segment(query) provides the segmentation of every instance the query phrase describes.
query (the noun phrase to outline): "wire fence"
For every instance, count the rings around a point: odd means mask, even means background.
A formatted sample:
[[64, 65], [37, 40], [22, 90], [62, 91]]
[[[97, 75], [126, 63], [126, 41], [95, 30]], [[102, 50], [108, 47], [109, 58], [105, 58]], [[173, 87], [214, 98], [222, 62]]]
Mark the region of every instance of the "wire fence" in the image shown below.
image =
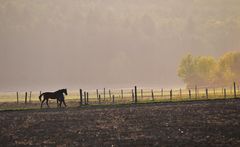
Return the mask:
[[[140, 88], [136, 86], [132, 88], [118, 89], [105, 89], [107, 88], [92, 90], [81, 90], [83, 89], [75, 90], [68, 90], [68, 94], [65, 98], [66, 103], [72, 106], [90, 105], [94, 105], [125, 104], [137, 103], [158, 102], [179, 101], [196, 100], [219, 99], [240, 98], [240, 93], [239, 86], [240, 84], [235, 82], [226, 86], [220, 87], [198, 87], [196, 86], [192, 88], [187, 89], [187, 88], [172, 89], [154, 88], [153, 89], [149, 88]], [[40, 106], [39, 95], [43, 92], [39, 91], [32, 91], [28, 92], [0, 92], [0, 108], [10, 106], [8, 105], [13, 103], [14, 107], [20, 105], [23, 107], [28, 107], [32, 105], [36, 106]], [[56, 103], [56, 100], [50, 100], [50, 103]]]

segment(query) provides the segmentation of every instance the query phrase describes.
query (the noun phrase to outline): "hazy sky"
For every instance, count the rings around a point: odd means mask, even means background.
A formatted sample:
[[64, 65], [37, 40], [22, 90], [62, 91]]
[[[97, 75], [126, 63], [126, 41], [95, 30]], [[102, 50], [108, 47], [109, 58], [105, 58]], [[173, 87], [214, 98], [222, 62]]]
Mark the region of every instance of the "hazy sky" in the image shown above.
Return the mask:
[[137, 85], [145, 87], [176, 87], [183, 86], [183, 84], [177, 75], [177, 69], [182, 57], [189, 53], [196, 55], [211, 55], [217, 57], [228, 51], [236, 50], [240, 51], [240, 0], [0, 0], [0, 65], [1, 69], [0, 78], [0, 90], [30, 90], [64, 88], [65, 87], [75, 89], [80, 88], [127, 87]]

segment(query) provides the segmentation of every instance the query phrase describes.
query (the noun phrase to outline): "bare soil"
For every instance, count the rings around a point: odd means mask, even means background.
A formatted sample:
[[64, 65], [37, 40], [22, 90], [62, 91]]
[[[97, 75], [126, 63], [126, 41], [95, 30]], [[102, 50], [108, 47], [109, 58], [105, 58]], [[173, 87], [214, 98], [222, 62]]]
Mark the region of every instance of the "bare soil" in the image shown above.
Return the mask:
[[230, 100], [198, 101], [188, 102], [164, 103], [129, 105], [99, 106], [90, 106], [70, 108], [59, 108], [23, 110], [13, 111], [0, 111], [0, 146], [89, 146], [192, 146], [240, 146], [240, 99], [232, 99]]

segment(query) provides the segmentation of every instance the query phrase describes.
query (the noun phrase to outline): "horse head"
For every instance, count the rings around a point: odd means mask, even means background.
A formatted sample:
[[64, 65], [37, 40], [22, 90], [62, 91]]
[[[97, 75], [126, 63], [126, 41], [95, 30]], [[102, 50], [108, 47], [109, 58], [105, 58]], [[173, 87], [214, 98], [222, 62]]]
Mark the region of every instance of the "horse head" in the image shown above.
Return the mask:
[[66, 95], [68, 95], [67, 90], [68, 89], [63, 89], [63, 93]]

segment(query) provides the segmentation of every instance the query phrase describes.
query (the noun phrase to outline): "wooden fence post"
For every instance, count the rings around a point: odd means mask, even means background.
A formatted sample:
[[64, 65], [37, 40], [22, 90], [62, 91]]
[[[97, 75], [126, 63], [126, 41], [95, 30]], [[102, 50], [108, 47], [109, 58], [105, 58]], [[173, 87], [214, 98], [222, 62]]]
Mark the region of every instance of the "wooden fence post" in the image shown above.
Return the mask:
[[206, 97], [208, 100], [208, 88], [206, 88]]
[[182, 89], [180, 87], [180, 98], [182, 98]]
[[114, 94], [113, 96], [112, 94], [112, 102], [114, 105], [115, 98]]
[[225, 87], [224, 89], [224, 98], [226, 99], [227, 98], [226, 89]]
[[96, 89], [96, 98], [99, 99], [98, 89]]
[[152, 101], [154, 101], [154, 92], [152, 88], [151, 93], [152, 97]]
[[30, 91], [29, 97], [29, 101], [31, 104], [31, 101], [32, 91]]
[[161, 97], [163, 97], [163, 87], [161, 90]]
[[195, 85], [195, 99], [197, 99], [198, 95], [197, 89], [197, 85]]
[[82, 95], [83, 97], [82, 90], [81, 88], [79, 92], [80, 92], [80, 105], [83, 105], [83, 99]]
[[189, 99], [191, 99], [191, 89], [189, 89]]
[[104, 97], [104, 102], [106, 97], [106, 92], [104, 87], [103, 95]]
[[170, 101], [172, 101], [172, 88], [170, 91]]
[[27, 92], [25, 92], [25, 104], [27, 104]]
[[111, 102], [111, 90], [109, 88], [109, 99]]
[[137, 103], [137, 86], [134, 87], [135, 91], [135, 103]]
[[88, 92], [86, 93], [87, 99], [87, 106], [89, 103], [89, 93]]
[[87, 98], [85, 90], [84, 92], [84, 103], [86, 106], [87, 102]]
[[99, 101], [99, 104], [101, 104], [101, 95], [99, 93], [98, 97]]
[[143, 89], [141, 89], [141, 99], [143, 99]]
[[17, 105], [19, 102], [19, 95], [17, 91]]
[[237, 98], [236, 87], [236, 83], [234, 82], [233, 86], [234, 84], [234, 98]]
[[132, 102], [134, 102], [134, 92], [132, 88]]
[[121, 90], [121, 97], [123, 100], [123, 90]]

